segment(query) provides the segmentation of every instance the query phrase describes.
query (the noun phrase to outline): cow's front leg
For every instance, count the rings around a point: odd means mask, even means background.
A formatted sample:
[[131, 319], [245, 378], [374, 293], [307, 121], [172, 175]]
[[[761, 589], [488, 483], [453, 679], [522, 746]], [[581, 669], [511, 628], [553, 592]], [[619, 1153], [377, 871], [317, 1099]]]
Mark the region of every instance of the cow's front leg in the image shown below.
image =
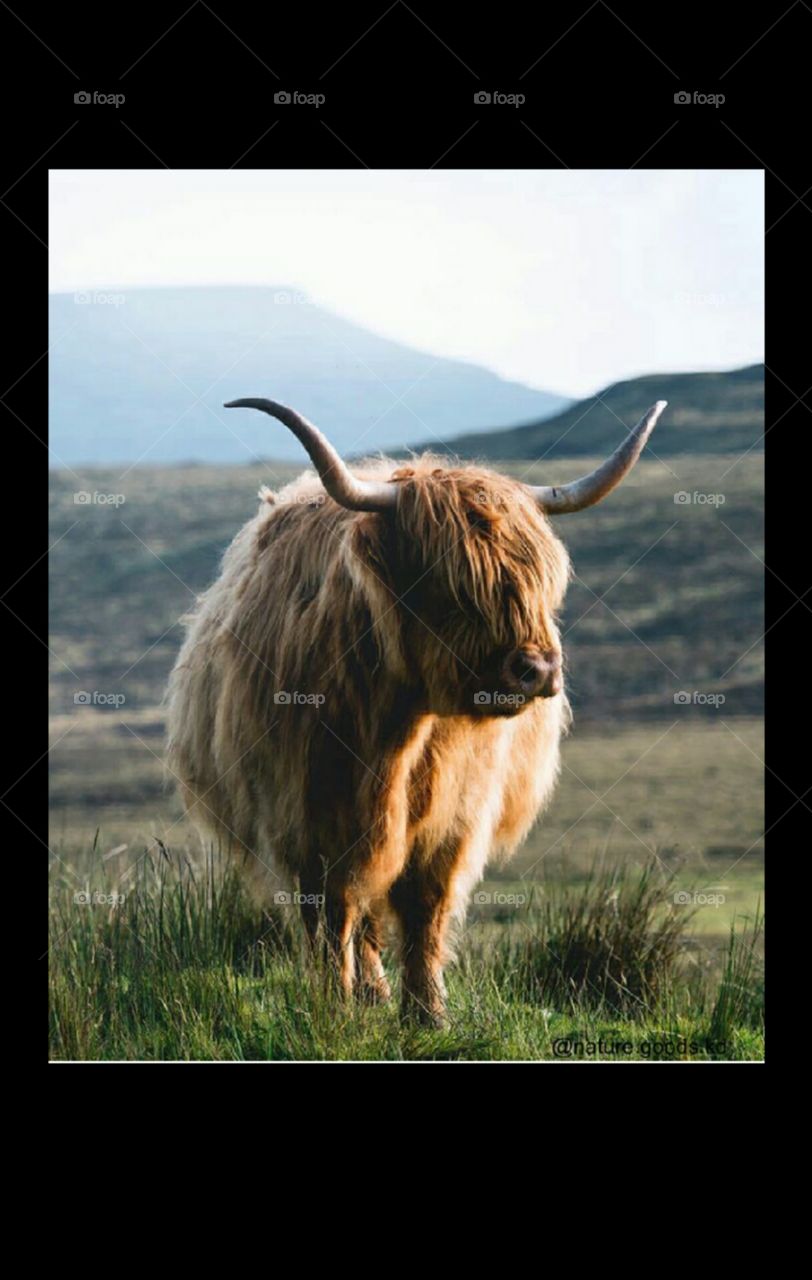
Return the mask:
[[427, 865], [410, 864], [390, 892], [390, 900], [401, 926], [403, 937], [403, 982], [402, 1013], [405, 1018], [438, 1028], [445, 1025], [446, 1017], [443, 969], [448, 959], [447, 938], [452, 912], [452, 880], [458, 856], [446, 849]]

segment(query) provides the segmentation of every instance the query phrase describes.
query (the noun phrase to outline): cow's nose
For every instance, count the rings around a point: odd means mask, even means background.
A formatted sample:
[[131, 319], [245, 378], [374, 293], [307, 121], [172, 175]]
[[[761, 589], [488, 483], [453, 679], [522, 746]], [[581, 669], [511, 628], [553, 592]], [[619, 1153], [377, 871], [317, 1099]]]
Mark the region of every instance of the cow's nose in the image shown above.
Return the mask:
[[502, 678], [507, 689], [512, 693], [521, 694], [528, 698], [553, 696], [561, 692], [562, 684], [560, 655], [553, 649], [543, 651], [518, 649], [508, 655], [503, 667]]

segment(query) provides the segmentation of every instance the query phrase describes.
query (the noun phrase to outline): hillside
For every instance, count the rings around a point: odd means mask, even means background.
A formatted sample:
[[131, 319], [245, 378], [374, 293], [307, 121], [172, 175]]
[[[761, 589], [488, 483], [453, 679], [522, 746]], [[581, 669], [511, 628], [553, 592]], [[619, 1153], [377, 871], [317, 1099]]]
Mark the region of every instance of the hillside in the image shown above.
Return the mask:
[[[721, 688], [727, 693], [727, 714], [758, 714], [760, 708], [763, 569], [756, 556], [762, 555], [762, 458], [752, 453], [731, 469], [735, 456], [675, 459], [669, 466], [645, 457], [612, 498], [587, 513], [557, 519], [556, 529], [569, 547], [577, 575], [568, 592], [564, 615], [572, 697], [580, 715], [672, 717], [675, 690]], [[134, 469], [123, 487], [114, 471], [53, 472], [51, 503], [51, 643], [58, 660], [54, 672], [55, 710], [69, 710], [78, 677], [84, 688], [115, 689], [124, 671], [128, 709], [146, 708], [159, 702], [180, 639], [179, 616], [215, 577], [221, 555], [241, 524], [254, 514], [259, 484], [282, 485], [301, 467], [263, 465], [246, 468]], [[561, 483], [572, 473], [566, 459], [547, 466], [507, 465], [505, 471], [527, 481]], [[124, 494], [124, 503], [76, 505], [73, 496], [78, 483], [89, 492]], [[720, 493], [721, 505], [674, 502], [678, 491]], [[611, 589], [610, 609], [595, 600]]]
[[[459, 456], [507, 460], [602, 455], [611, 450], [652, 402], [665, 398], [670, 404], [658, 425], [652, 445], [657, 456], [740, 453], [755, 447], [760, 452], [764, 417], [764, 369], [760, 364], [733, 371], [714, 373], [658, 374], [616, 383], [598, 395], [575, 403], [555, 416], [510, 429], [465, 434], [447, 441], [447, 451]], [[423, 436], [416, 448], [437, 447], [431, 439]]]
[[180, 462], [251, 463], [258, 458], [301, 459], [301, 449], [287, 431], [257, 414], [225, 412], [224, 400], [263, 395], [290, 404], [319, 424], [345, 454], [392, 449], [421, 434], [434, 440], [556, 413], [570, 400], [503, 379], [477, 365], [437, 357], [384, 338], [308, 302], [289, 288], [201, 287], [52, 295], [50, 301], [50, 431], [54, 465], [174, 464]]

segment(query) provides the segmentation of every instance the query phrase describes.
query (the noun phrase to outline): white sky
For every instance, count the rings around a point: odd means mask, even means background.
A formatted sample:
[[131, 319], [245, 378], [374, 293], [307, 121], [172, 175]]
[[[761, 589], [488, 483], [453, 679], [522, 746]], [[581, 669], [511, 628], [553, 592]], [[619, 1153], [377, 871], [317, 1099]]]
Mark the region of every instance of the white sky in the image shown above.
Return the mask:
[[623, 377], [655, 372], [731, 368], [763, 360], [763, 174], [759, 171], [396, 170], [386, 171], [51, 170], [50, 287], [55, 291], [163, 285], [228, 283], [285, 286], [304, 291], [314, 302], [386, 336], [434, 354], [466, 359], [536, 387], [581, 397]]

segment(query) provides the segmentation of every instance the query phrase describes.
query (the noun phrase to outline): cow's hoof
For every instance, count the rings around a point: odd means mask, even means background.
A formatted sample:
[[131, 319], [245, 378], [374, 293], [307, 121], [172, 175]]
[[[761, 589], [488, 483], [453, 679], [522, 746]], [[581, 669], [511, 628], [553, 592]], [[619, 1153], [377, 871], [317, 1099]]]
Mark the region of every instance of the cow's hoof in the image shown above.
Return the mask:
[[420, 1021], [421, 1025], [434, 1030], [441, 1031], [447, 1029], [448, 1025], [448, 1019], [445, 1012], [437, 1011], [426, 1011]]
[[436, 1006], [428, 1006], [412, 998], [401, 1007], [401, 1018], [404, 1023], [435, 1030], [445, 1030], [448, 1025], [448, 1019], [444, 1009]]
[[391, 990], [390, 985], [386, 978], [382, 977], [370, 982], [363, 982], [359, 984], [356, 990], [357, 997], [362, 1003], [372, 1006], [384, 1003], [391, 999]]

